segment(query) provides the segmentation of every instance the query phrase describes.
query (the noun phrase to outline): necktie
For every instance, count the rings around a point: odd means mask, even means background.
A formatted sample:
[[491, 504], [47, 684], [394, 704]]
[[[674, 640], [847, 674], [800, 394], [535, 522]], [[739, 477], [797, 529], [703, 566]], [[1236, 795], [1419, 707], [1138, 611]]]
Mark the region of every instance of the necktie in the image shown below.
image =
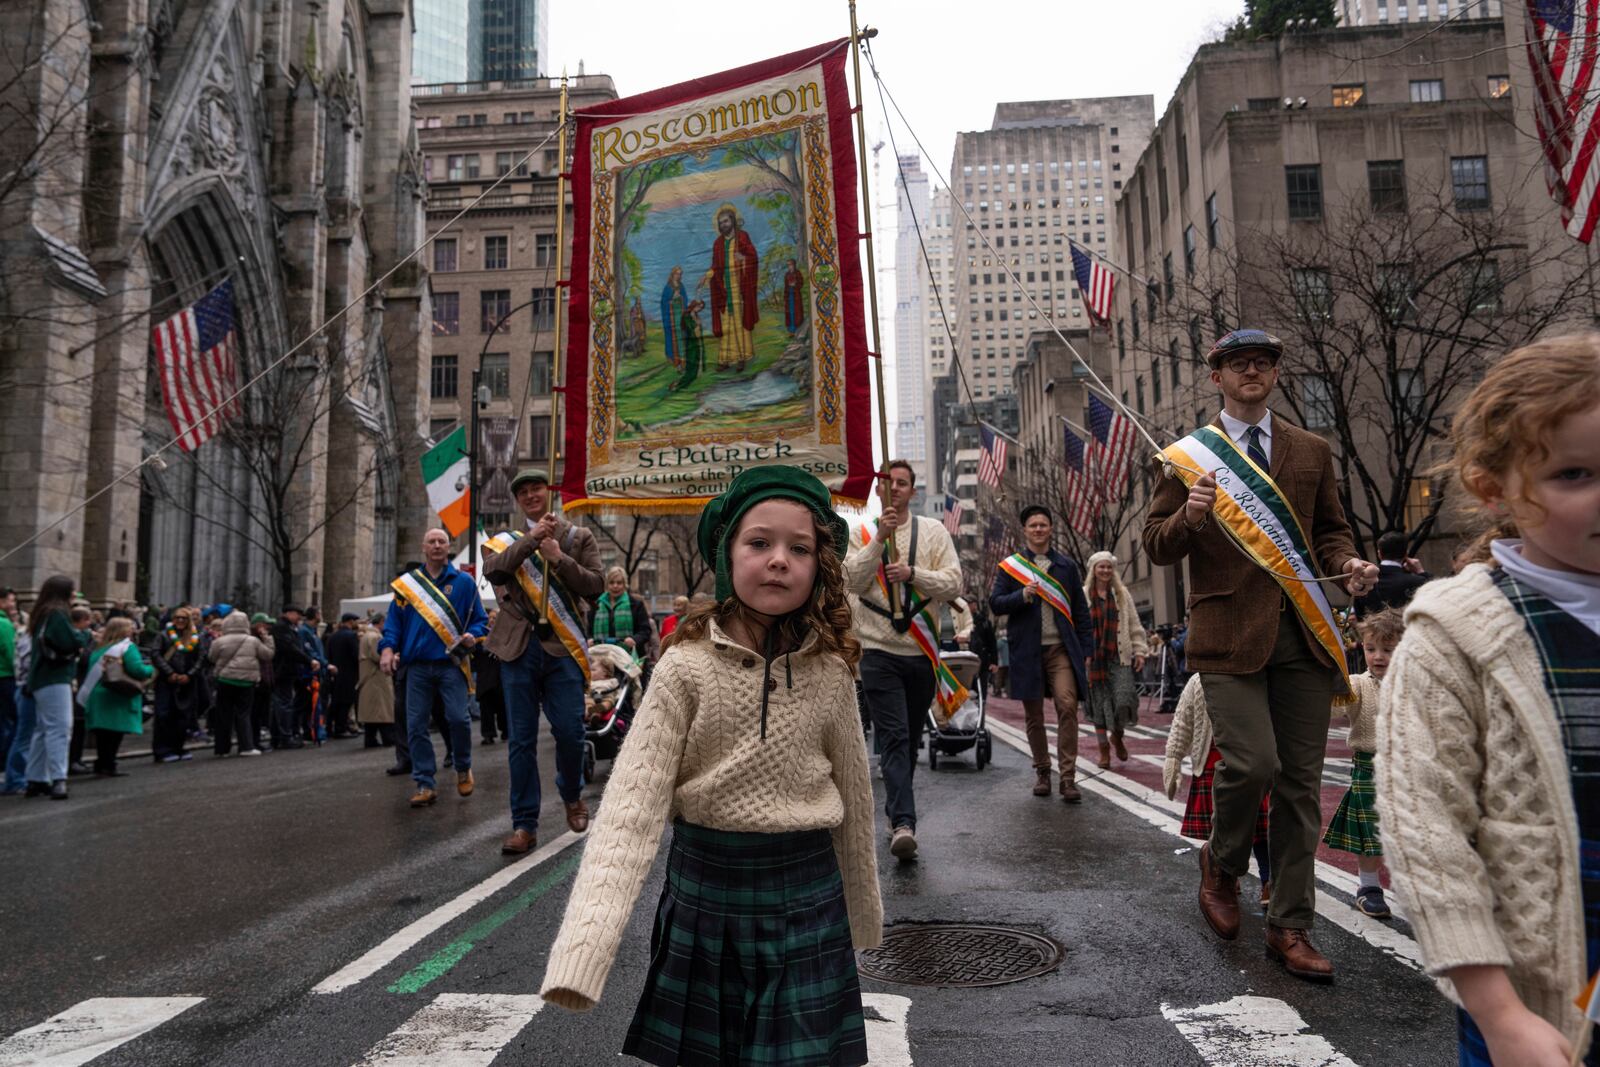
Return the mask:
[[1261, 442], [1261, 431], [1258, 425], [1249, 426], [1246, 433], [1247, 441], [1246, 452], [1250, 459], [1263, 470], [1268, 470], [1270, 465], [1268, 459]]

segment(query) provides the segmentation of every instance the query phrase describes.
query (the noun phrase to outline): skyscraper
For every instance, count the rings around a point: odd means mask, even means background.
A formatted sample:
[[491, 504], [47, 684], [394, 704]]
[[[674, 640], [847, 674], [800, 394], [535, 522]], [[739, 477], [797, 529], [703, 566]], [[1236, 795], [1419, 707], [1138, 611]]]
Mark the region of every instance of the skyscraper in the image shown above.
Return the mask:
[[415, 31], [413, 41], [412, 84], [458, 83], [468, 80], [468, 0], [414, 0]]
[[[930, 225], [930, 201], [928, 176], [922, 172], [919, 155], [901, 155], [896, 183], [898, 212], [895, 252], [896, 301], [894, 318], [897, 421], [893, 453], [911, 463], [919, 486], [928, 487], [931, 471], [928, 461], [925, 400], [928, 360], [927, 325], [923, 302], [925, 291], [922, 281], [922, 249], [917, 232], [926, 233]], [[932, 491], [924, 491], [924, 504], [934, 499]]]
[[543, 73], [547, 61], [548, 39], [548, 19], [547, 0], [469, 0], [468, 26], [467, 81], [514, 81], [537, 78]]

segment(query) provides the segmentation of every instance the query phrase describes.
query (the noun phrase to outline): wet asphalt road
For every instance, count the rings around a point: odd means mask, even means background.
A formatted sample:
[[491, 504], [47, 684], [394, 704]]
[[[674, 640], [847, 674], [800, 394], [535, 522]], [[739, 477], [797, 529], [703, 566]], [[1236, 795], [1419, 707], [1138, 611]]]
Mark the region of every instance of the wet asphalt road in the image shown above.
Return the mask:
[[[0, 905], [8, 965], [0, 969], [0, 1039], [93, 997], [195, 996], [204, 1002], [91, 1062], [97, 1067], [204, 1065], [355, 1065], [439, 993], [536, 993], [581, 847], [566, 849], [435, 931], [364, 980], [336, 993], [314, 994], [312, 988], [410, 923], [505, 868], [497, 843], [507, 830], [505, 745], [476, 749], [477, 795], [464, 801], [447, 790], [436, 807], [414, 813], [404, 804], [410, 782], [381, 774], [390, 756], [349, 741], [252, 760], [198, 758], [183, 765], [130, 764], [130, 778], [76, 783], [69, 802], [0, 798], [0, 848], [14, 877]], [[864, 990], [910, 997], [910, 1052], [916, 1065], [1190, 1064], [1207, 1062], [1160, 1011], [1253, 996], [1280, 999], [1297, 1010], [1308, 1028], [1356, 1064], [1454, 1064], [1452, 1011], [1417, 971], [1324, 921], [1316, 940], [1341, 968], [1336, 985], [1316, 988], [1288, 977], [1262, 957], [1260, 917], [1247, 907], [1244, 936], [1225, 946], [1212, 937], [1194, 907], [1195, 861], [1182, 840], [1093, 793], [1077, 808], [1032, 797], [1026, 758], [997, 740], [994, 765], [980, 772], [961, 758], [917, 773], [922, 859], [906, 866], [881, 853], [887, 920], [1004, 923], [1043, 932], [1068, 946], [1065, 964], [1053, 974], [1011, 985], [963, 991], [863, 982]], [[502, 1048], [494, 1064], [615, 1064], [644, 974], [653, 906], [662, 881], [659, 855], [599, 1009], [583, 1016], [546, 1006]], [[564, 831], [547, 737], [540, 749], [547, 800], [540, 841], [548, 843]], [[1264, 1046], [1256, 1057], [1211, 1062], [1290, 1063]]]

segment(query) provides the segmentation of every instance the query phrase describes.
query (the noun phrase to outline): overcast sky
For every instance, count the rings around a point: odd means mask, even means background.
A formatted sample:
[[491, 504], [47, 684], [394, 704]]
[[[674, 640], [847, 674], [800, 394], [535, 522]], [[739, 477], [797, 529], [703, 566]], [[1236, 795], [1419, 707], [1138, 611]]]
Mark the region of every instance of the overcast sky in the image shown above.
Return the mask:
[[[947, 172], [957, 131], [987, 129], [998, 101], [1151, 94], [1159, 117], [1196, 47], [1243, 10], [1243, 0], [1095, 0], [993, 0], [959, 3], [948, 0], [858, 0], [858, 19], [880, 31], [872, 45], [886, 90], [896, 99], [938, 173]], [[848, 35], [849, 12], [846, 0], [808, 0], [782, 4], [729, 0], [699, 0], [675, 4], [620, 0], [604, 6], [569, 0], [551, 0], [549, 25], [550, 73], [609, 73], [621, 95], [630, 95]], [[882, 187], [872, 190], [880, 215], [876, 233], [889, 235], [876, 249], [885, 346], [892, 346], [893, 271], [894, 210], [889, 132], [902, 153], [916, 152], [910, 133], [897, 119], [887, 126], [866, 64], [862, 64], [868, 143], [883, 140]], [[887, 386], [893, 419], [893, 380]]]

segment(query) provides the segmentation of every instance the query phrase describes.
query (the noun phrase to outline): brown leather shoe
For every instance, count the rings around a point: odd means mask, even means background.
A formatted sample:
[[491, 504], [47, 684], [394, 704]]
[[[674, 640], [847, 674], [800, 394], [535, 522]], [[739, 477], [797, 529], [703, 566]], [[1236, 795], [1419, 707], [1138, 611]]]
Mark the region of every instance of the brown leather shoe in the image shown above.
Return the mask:
[[1124, 742], [1124, 735], [1120, 730], [1111, 735], [1111, 743], [1116, 756], [1119, 761], [1127, 762], [1129, 758], [1129, 754]]
[[1036, 768], [1036, 781], [1032, 789], [1032, 795], [1038, 797], [1048, 797], [1051, 792], [1051, 780], [1050, 771], [1046, 768]]
[[458, 772], [457, 792], [460, 796], [465, 797], [471, 796], [475, 788], [475, 778], [470, 770]]
[[437, 799], [437, 794], [433, 789], [421, 787], [411, 796], [409, 802], [411, 807], [418, 808], [434, 804]]
[[1260, 902], [1264, 907], [1271, 902], [1271, 882], [1262, 882], [1260, 888]]
[[1081, 802], [1082, 796], [1075, 783], [1075, 771], [1070, 770], [1060, 774], [1059, 785], [1060, 798], [1066, 803], [1075, 804]]
[[1265, 950], [1267, 958], [1280, 962], [1291, 975], [1307, 980], [1325, 982], [1333, 981], [1334, 968], [1330, 961], [1314, 948], [1306, 930], [1285, 928], [1269, 924], [1267, 929]]
[[581, 798], [575, 802], [565, 805], [567, 825], [573, 833], [582, 833], [587, 830], [589, 823], [589, 813], [584, 801]]
[[1240, 926], [1237, 879], [1216, 868], [1207, 842], [1198, 852], [1198, 860], [1201, 871], [1201, 880], [1198, 897], [1201, 913], [1216, 934], [1224, 940], [1233, 940], [1238, 937]]
[[533, 850], [537, 844], [536, 836], [531, 832], [525, 829], [517, 828], [502, 842], [501, 851], [503, 855], [520, 855], [525, 854]]
[[1099, 752], [1096, 764], [1100, 769], [1107, 770], [1111, 768], [1111, 755], [1109, 743], [1104, 735], [1097, 735], [1097, 739]]

